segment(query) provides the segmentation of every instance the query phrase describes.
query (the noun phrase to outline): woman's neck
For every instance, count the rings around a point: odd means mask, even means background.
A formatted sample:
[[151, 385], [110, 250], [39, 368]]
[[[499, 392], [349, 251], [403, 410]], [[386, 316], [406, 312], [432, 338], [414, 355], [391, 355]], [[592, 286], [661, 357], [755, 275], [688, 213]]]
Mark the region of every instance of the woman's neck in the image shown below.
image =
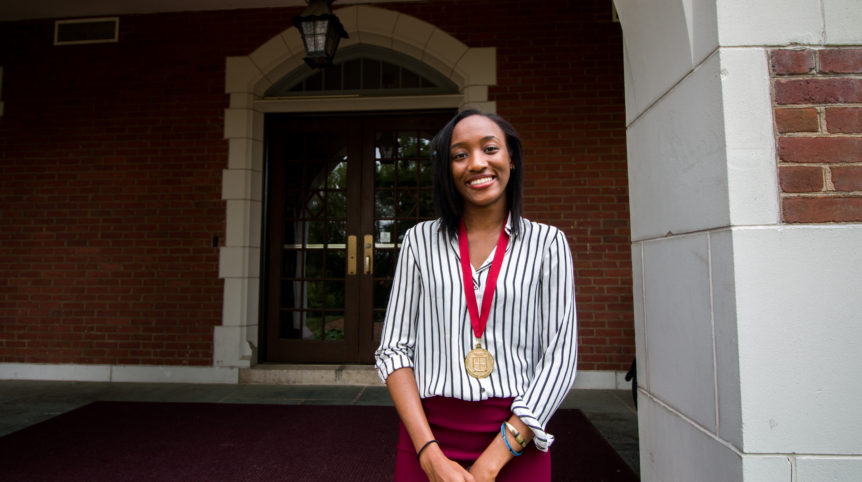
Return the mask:
[[498, 243], [502, 230], [506, 222], [508, 213], [504, 205], [504, 209], [475, 209], [465, 209], [462, 215], [464, 220], [469, 247], [469, 260], [475, 269], [479, 269]]
[[462, 214], [467, 232], [470, 233], [494, 231], [498, 232], [502, 229], [506, 222], [508, 217], [508, 211], [505, 205], [496, 205], [479, 208], [466, 206]]

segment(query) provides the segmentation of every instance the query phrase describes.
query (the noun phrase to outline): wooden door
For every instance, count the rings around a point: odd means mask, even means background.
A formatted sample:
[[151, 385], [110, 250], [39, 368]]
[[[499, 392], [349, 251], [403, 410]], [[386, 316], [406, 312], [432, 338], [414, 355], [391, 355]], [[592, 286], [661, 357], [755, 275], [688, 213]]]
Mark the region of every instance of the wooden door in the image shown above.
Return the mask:
[[453, 111], [403, 114], [294, 116], [276, 115], [267, 117], [266, 150], [265, 238], [263, 271], [264, 359], [273, 362], [312, 363], [367, 363], [373, 361], [373, 352], [379, 342], [382, 323], [403, 232], [420, 221], [434, 218], [431, 194], [432, 165], [430, 159], [430, 140], [452, 115]]

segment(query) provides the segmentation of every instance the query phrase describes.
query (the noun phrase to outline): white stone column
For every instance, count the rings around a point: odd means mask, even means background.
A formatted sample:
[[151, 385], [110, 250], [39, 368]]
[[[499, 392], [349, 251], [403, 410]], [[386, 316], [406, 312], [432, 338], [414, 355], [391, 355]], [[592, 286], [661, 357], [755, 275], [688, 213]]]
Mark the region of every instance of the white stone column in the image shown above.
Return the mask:
[[800, 44], [809, 46], [862, 44], [862, 12], [858, 0], [714, 0], [614, 0], [623, 26], [628, 148], [638, 366], [641, 472], [643, 481], [826, 480], [862, 480], [862, 386], [857, 381], [862, 373], [862, 224], [785, 224], [781, 223], [767, 48]]

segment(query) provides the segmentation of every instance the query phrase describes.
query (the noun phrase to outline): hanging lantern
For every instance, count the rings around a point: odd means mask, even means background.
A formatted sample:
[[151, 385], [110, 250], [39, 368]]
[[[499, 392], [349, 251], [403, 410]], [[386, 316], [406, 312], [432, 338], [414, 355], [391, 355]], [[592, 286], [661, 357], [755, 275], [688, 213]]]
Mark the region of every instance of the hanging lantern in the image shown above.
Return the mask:
[[341, 38], [349, 38], [337, 16], [332, 13], [331, 6], [334, 0], [309, 0], [307, 9], [300, 15], [293, 18], [293, 23], [299, 30], [302, 37], [307, 55], [304, 60], [311, 68], [322, 68], [332, 66], [332, 61]]

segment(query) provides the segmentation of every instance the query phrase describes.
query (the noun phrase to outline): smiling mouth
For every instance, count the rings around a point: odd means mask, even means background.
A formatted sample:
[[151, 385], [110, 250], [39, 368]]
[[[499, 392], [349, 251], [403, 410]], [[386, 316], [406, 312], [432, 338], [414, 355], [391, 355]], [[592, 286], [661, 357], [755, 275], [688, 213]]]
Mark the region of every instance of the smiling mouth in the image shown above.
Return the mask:
[[494, 178], [490, 176], [486, 177], [484, 177], [475, 179], [468, 182], [467, 185], [472, 186], [477, 186], [487, 184], [492, 182]]

